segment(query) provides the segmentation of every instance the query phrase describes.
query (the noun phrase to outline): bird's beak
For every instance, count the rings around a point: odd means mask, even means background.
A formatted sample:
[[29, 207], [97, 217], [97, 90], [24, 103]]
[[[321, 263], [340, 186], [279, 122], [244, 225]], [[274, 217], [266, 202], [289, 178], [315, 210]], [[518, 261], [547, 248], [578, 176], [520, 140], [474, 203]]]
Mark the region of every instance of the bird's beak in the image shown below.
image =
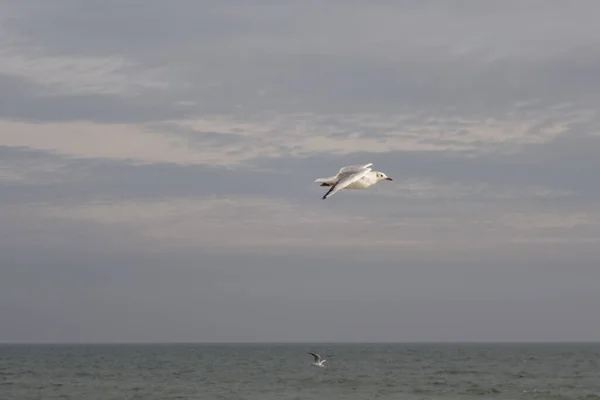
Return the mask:
[[393, 181], [393, 179], [389, 177], [387, 177], [384, 179], [391, 181]]

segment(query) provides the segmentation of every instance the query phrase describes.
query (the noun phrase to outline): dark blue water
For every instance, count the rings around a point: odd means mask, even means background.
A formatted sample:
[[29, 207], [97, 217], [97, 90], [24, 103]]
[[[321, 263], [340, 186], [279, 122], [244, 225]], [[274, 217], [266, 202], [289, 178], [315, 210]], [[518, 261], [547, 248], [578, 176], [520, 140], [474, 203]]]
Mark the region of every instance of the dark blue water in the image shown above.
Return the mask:
[[[237, 345], [123, 345], [0, 345], [0, 400], [87, 399], [251, 399], [255, 400], [290, 399], [586, 399], [600, 399], [600, 344], [533, 345], [529, 344], [514, 345], [482, 344], [465, 345], [443, 344], [417, 344]], [[310, 365], [312, 358], [306, 351], [315, 351], [328, 360], [323, 370]]]

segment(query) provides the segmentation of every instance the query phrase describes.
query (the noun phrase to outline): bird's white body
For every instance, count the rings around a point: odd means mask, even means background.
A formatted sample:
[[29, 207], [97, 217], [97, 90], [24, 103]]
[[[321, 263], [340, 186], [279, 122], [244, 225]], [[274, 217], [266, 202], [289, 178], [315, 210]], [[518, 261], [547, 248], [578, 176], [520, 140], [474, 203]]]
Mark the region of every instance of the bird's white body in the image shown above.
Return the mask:
[[314, 361], [311, 365], [322, 368], [326, 367], [325, 366], [324, 364], [326, 361], [325, 359], [321, 359], [321, 357], [317, 354], [311, 352], [307, 353], [313, 355]]
[[325, 199], [336, 193], [338, 191], [344, 189], [364, 189], [373, 185], [382, 180], [388, 180], [392, 181], [393, 179], [388, 177], [383, 173], [378, 171], [374, 171], [370, 168], [373, 164], [369, 163], [364, 165], [359, 165], [349, 166], [341, 168], [337, 175], [329, 178], [319, 178], [314, 181], [317, 183], [321, 183], [321, 186], [328, 186], [332, 188], [322, 197]]

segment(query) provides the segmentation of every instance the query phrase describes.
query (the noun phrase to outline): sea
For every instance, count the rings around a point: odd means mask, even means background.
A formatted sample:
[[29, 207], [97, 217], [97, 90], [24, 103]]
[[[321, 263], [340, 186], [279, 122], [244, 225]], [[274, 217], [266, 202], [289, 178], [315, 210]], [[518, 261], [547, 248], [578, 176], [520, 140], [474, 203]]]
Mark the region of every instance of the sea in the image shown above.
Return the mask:
[[[168, 344], [10, 345], [0, 345], [0, 400], [34, 400], [57, 399], [87, 400], [136, 399], [143, 400], [196, 399], [257, 400], [361, 399], [600, 399], [600, 344]], [[312, 359], [308, 351], [317, 353], [327, 360], [325, 369], [311, 366]]]

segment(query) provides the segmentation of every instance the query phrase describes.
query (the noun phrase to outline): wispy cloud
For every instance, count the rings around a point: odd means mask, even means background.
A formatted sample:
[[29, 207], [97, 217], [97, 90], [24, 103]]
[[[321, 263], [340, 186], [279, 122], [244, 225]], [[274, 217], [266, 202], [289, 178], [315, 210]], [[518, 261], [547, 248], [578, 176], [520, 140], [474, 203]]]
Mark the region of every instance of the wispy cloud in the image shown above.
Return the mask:
[[0, 74], [5, 74], [12, 77], [25, 79], [39, 86], [39, 96], [73, 95], [82, 94], [105, 94], [127, 96], [140, 95], [140, 90], [155, 89], [165, 89], [169, 83], [157, 72], [147, 69], [133, 61], [120, 56], [67, 56], [50, 54], [42, 47], [37, 46], [22, 38], [16, 37], [5, 29], [0, 29]]
[[566, 190], [547, 188], [541, 186], [515, 187], [486, 184], [488, 183], [467, 184], [458, 182], [454, 183], [433, 180], [419, 179], [406, 179], [395, 184], [380, 188], [379, 191], [383, 196], [389, 196], [399, 198], [422, 199], [432, 199], [436, 200], [447, 199], [467, 199], [476, 201], [485, 200], [516, 200], [539, 199], [552, 199], [563, 198], [574, 194]]
[[26, 185], [45, 184], [49, 184], [61, 181], [66, 172], [63, 168], [65, 164], [56, 161], [42, 160], [31, 160], [25, 159], [21, 161], [0, 161], [0, 182], [13, 182]]
[[513, 213], [505, 215], [502, 220], [502, 223], [512, 228], [523, 231], [540, 230], [572, 229], [584, 226], [593, 226], [597, 224], [599, 215], [579, 212], [580, 213], [568, 213], [564, 214], [546, 213]]
[[[258, 198], [201, 198], [184, 200], [177, 199], [142, 203], [131, 202], [104, 204], [88, 204], [68, 208], [50, 207], [37, 209], [41, 214], [49, 218], [59, 218], [77, 221], [86, 221], [115, 228], [122, 226], [133, 230], [150, 239], [170, 241], [174, 247], [191, 246], [209, 249], [228, 249], [232, 251], [252, 251], [258, 249], [269, 252], [279, 252], [296, 248], [313, 249], [392, 246], [399, 248], [419, 246], [419, 241], [395, 238], [385, 238], [375, 234], [378, 229], [367, 216], [354, 215], [341, 211], [307, 209], [280, 199]], [[349, 235], [350, 229], [356, 233]]]
[[[499, 247], [516, 242], [538, 241], [542, 238], [575, 242], [584, 242], [592, 237], [600, 237], [597, 209], [579, 213], [557, 210], [542, 213], [533, 211], [515, 214], [505, 203], [496, 214], [489, 214], [494, 205], [471, 206], [466, 213], [460, 204], [449, 204], [442, 210], [417, 208], [417, 216], [408, 205], [400, 207], [394, 214], [389, 213], [390, 205], [374, 207], [362, 211], [353, 206], [341, 207], [309, 208], [277, 198], [245, 197], [212, 197], [158, 200], [154, 201], [95, 202], [65, 207], [45, 205], [30, 208], [29, 217], [36, 215], [43, 220], [63, 223], [89, 224], [90, 229], [107, 229], [119, 235], [136, 236], [138, 242], [158, 243], [163, 249], [191, 248], [220, 251], [277, 253], [310, 249], [323, 252], [385, 249], [389, 253], [400, 253], [408, 251], [442, 252], [450, 250], [472, 250]], [[26, 213], [25, 208], [16, 208], [21, 214]]]
[[403, 151], [427, 152], [434, 151], [481, 153], [517, 153], [523, 145], [547, 143], [570, 131], [572, 125], [594, 119], [589, 112], [567, 112], [517, 118], [508, 115], [505, 119], [470, 119], [454, 117], [423, 118], [413, 115], [322, 115], [308, 114], [290, 115], [282, 114], [259, 117], [214, 115], [192, 120], [170, 121], [158, 125], [110, 124], [92, 124], [83, 122], [36, 124], [24, 122], [0, 121], [0, 127], [5, 133], [0, 138], [0, 145], [48, 151], [71, 157], [92, 158], [108, 158], [138, 162], [162, 163], [228, 165], [245, 162], [259, 158], [274, 158], [294, 156], [307, 156], [319, 153], [341, 156], [356, 153], [368, 152], [373, 154]]

